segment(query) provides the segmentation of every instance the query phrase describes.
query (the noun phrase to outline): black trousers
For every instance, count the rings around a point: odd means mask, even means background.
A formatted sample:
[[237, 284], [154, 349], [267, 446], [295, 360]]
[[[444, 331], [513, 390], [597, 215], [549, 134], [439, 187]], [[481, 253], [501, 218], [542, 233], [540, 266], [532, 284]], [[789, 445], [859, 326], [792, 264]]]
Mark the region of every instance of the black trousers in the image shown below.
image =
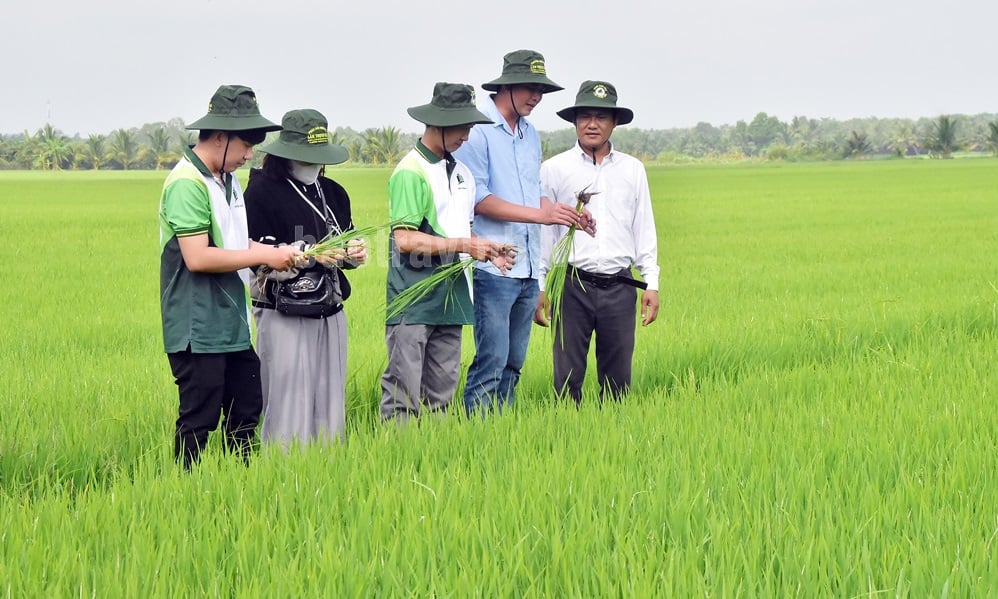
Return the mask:
[[209, 354], [193, 353], [189, 350], [167, 354], [179, 392], [179, 413], [176, 425], [174, 453], [176, 460], [188, 468], [198, 460], [200, 452], [206, 445], [209, 433], [218, 427], [220, 416], [224, 416], [225, 449], [236, 453], [247, 461], [255, 444], [257, 427], [262, 409], [262, 396], [259, 358], [253, 349], [224, 353]]
[[581, 280], [570, 270], [567, 275], [558, 324], [554, 332], [553, 366], [555, 391], [559, 393], [566, 393], [578, 403], [582, 401], [582, 388], [586, 373], [590, 344], [594, 333], [597, 370], [601, 400], [609, 397], [619, 399], [630, 387], [632, 375], [632, 360], [635, 344], [635, 325], [637, 293], [635, 287], [618, 282], [603, 286]]

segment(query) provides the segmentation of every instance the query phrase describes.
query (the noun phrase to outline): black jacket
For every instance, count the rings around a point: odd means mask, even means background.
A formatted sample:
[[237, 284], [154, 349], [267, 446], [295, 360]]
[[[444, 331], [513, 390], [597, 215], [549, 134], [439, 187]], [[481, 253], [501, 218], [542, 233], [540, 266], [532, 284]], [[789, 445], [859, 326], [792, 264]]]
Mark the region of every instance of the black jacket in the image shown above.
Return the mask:
[[[260, 169], [252, 169], [244, 194], [247, 214], [249, 238], [259, 242], [275, 245], [304, 241], [308, 243], [315, 243], [327, 235], [326, 223], [316, 211], [323, 212], [323, 204], [314, 185], [306, 186], [287, 178], [277, 179]], [[322, 176], [318, 179], [328, 208], [341, 230], [353, 229], [349, 196], [343, 187], [331, 179]], [[351, 287], [342, 269], [337, 269], [343, 301], [350, 297]], [[315, 210], [296, 192], [292, 185], [302, 192], [311, 203]], [[324, 269], [322, 265], [315, 265], [314, 269]]]

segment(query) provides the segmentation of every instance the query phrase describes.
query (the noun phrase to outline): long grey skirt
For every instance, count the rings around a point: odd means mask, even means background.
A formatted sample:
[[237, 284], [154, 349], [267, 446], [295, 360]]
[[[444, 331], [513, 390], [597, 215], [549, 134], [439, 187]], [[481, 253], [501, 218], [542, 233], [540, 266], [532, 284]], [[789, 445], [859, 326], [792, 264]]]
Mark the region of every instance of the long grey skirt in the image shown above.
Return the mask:
[[262, 442], [279, 443], [286, 447], [294, 441], [304, 443], [323, 438], [342, 438], [345, 424], [345, 390], [347, 355], [347, 324], [344, 310], [324, 319], [317, 319], [283, 315], [275, 310], [256, 307], [253, 312], [257, 327], [257, 349], [261, 362], [261, 381], [263, 393]]

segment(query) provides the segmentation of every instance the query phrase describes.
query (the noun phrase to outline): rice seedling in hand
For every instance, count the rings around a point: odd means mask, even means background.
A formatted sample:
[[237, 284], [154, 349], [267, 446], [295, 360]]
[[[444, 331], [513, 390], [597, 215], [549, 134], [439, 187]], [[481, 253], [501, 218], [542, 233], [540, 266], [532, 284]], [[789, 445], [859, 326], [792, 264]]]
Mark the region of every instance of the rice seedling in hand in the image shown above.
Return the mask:
[[[545, 283], [545, 294], [550, 304], [552, 328], [558, 331], [563, 344], [563, 336], [560, 325], [561, 315], [561, 307], [567, 275], [568, 265], [574, 246], [574, 237], [578, 227], [573, 224], [569, 228], [565, 235], [558, 240], [553, 247], [549, 262], [549, 268]], [[588, 192], [589, 184], [576, 194], [576, 212], [582, 214], [592, 197], [600, 192]]]
[[383, 225], [370, 226], [350, 229], [346, 231], [331, 231], [326, 237], [305, 249], [302, 255], [307, 258], [314, 258], [328, 254], [345, 256], [348, 248], [351, 244], [364, 239], [382, 230], [389, 230], [405, 221], [405, 219], [399, 219]]
[[[466, 276], [468, 270], [478, 260], [469, 256], [437, 267], [430, 276], [408, 287], [393, 298], [386, 308], [386, 319], [389, 320], [401, 313], [408, 307], [416, 303], [441, 284], [447, 284], [452, 287], [457, 282], [459, 276]], [[490, 261], [505, 274], [506, 270], [515, 263], [516, 247], [509, 245], [503, 245], [501, 255]]]
[[408, 307], [416, 303], [441, 284], [447, 284], [452, 287], [455, 283], [476, 260], [471, 256], [457, 261], [437, 267], [431, 275], [417, 283], [408, 287], [393, 298], [386, 308], [386, 319], [389, 320], [401, 313]]
[[274, 277], [278, 280], [286, 280], [298, 275], [299, 269], [313, 265], [312, 260], [322, 263], [351, 261], [350, 250], [358, 245], [366, 245], [365, 239], [383, 230], [388, 230], [404, 221], [404, 218], [381, 225], [375, 225], [341, 231], [334, 229], [321, 240], [311, 245], [295, 242], [303, 251], [295, 267], [283, 273], [276, 273], [266, 265], [257, 267], [255, 279], [251, 281], [251, 288], [262, 291], [268, 278]]

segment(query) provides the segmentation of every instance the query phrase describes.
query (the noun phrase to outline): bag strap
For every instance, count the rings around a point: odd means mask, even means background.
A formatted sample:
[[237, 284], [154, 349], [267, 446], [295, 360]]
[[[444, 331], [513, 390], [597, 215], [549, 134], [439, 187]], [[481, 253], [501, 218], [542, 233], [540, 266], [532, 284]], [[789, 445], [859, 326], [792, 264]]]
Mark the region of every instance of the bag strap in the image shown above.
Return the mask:
[[327, 234], [335, 229], [336, 234], [341, 234], [343, 231], [336, 218], [334, 212], [328, 207], [322, 187], [317, 181], [315, 184], [319, 197], [322, 203], [323, 210], [320, 212], [313, 202], [309, 200], [299, 187], [289, 178], [286, 179], [291, 186], [312, 210], [318, 214], [325, 224], [327, 229]]

